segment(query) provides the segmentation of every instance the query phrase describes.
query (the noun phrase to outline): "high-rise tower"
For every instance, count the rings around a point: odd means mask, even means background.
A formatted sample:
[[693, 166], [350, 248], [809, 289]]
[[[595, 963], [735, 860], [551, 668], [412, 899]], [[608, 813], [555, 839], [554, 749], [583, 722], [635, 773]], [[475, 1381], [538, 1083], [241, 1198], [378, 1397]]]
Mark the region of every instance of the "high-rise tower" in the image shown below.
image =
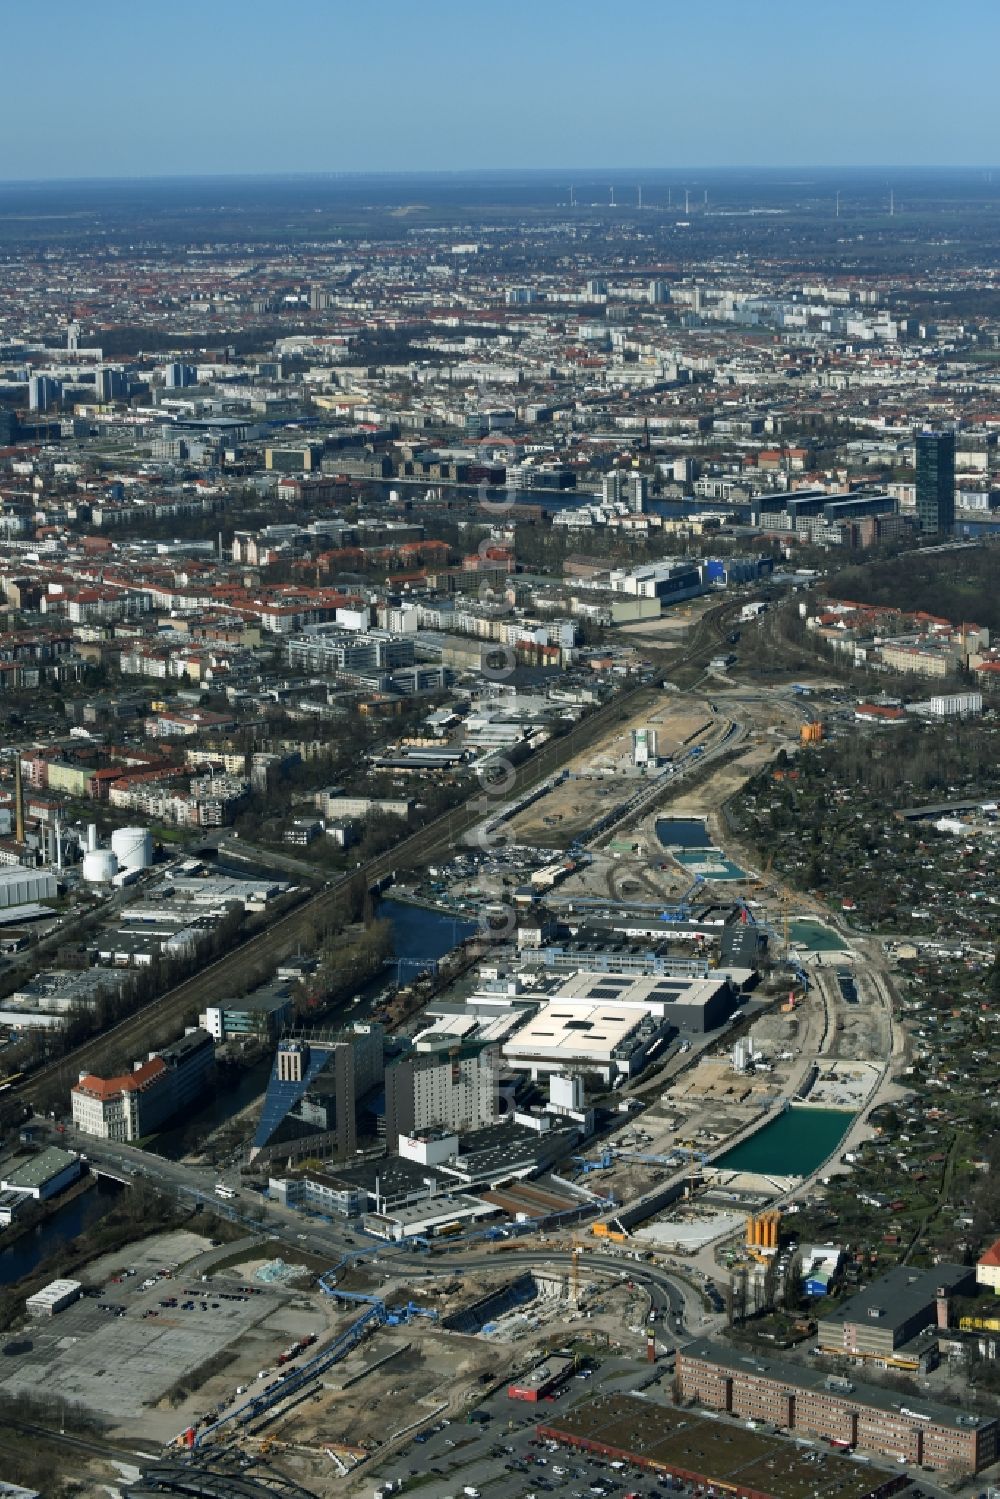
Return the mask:
[[916, 507], [920, 528], [924, 534], [950, 534], [954, 528], [955, 510], [955, 438], [952, 432], [922, 431], [916, 435]]

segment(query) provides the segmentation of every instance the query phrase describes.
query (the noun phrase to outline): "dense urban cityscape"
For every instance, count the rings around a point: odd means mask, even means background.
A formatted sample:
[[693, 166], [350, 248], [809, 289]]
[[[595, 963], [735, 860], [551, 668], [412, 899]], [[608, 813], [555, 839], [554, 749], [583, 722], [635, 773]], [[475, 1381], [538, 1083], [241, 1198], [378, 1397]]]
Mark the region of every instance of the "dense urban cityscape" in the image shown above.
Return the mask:
[[983, 1499], [1000, 1487], [1000, 1208], [995, 1017], [1000, 1000], [1000, 183], [989, 170], [702, 170], [347, 175], [0, 184], [0, 1493], [69, 1495], [473, 1499], [884, 1499]]

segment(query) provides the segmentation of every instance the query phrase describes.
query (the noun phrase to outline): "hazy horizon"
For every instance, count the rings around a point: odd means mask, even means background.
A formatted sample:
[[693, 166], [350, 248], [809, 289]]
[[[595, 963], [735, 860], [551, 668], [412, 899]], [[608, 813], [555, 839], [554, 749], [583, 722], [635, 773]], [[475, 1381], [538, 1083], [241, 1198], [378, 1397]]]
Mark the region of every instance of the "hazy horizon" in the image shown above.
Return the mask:
[[537, 159], [606, 171], [666, 157], [688, 171], [769, 165], [903, 169], [909, 164], [991, 166], [982, 158], [996, 136], [997, 110], [989, 84], [976, 87], [969, 70], [1000, 43], [1000, 13], [988, 0], [960, 0], [948, 10], [904, 0], [764, 1], [750, 11], [742, 0], [717, 0], [710, 12], [665, 0], [623, 0], [612, 14], [599, 0], [509, 0], [501, 13], [471, 9], [461, 0], [433, 0], [419, 9], [402, 0], [373, 0], [363, 9], [343, 0], [286, 0], [279, 13], [263, 0], [175, 0], [168, 12], [122, 0], [105, 0], [96, 12], [65, 0], [49, 0], [43, 29], [29, 6], [4, 12], [8, 117], [19, 122], [13, 182], [146, 179], [166, 176], [503, 171]]
[[947, 175], [951, 173], [989, 174], [1000, 169], [1000, 162], [961, 162], [923, 163], [919, 162], [803, 163], [718, 163], [655, 165], [627, 162], [602, 166], [585, 163], [533, 166], [516, 164], [485, 167], [302, 169], [200, 171], [195, 169], [144, 173], [71, 174], [28, 177], [0, 177], [0, 188], [95, 183], [193, 182], [236, 181], [407, 179], [450, 177], [473, 179], [478, 177], [565, 178], [568, 186], [573, 172], [583, 177], [619, 178], [629, 185], [636, 186], [636, 174], [645, 174], [644, 181], [683, 181], [685, 173], [692, 182], [696, 174], [738, 177], [744, 174], [759, 173], [779, 176], [796, 171], [834, 176], [839, 173], [876, 174], [884, 172]]

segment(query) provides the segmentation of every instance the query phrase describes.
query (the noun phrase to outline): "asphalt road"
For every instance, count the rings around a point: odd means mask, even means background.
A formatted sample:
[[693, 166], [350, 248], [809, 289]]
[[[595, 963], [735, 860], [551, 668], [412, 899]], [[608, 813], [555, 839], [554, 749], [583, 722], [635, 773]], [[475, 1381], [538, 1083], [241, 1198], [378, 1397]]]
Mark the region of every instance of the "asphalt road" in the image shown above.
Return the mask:
[[[70, 1130], [64, 1135], [51, 1134], [53, 1139], [84, 1151], [93, 1169], [104, 1170], [122, 1180], [144, 1182], [163, 1192], [202, 1200], [224, 1215], [228, 1209], [237, 1213], [250, 1231], [281, 1242], [285, 1259], [297, 1248], [328, 1260], [331, 1268], [348, 1258], [356, 1264], [374, 1264], [384, 1278], [403, 1277], [411, 1281], [450, 1276], [462, 1270], [516, 1273], [525, 1267], [571, 1268], [574, 1254], [560, 1246], [550, 1247], [526, 1238], [498, 1242], [516, 1245], [516, 1249], [498, 1249], [497, 1244], [469, 1246], [458, 1239], [432, 1256], [360, 1235], [346, 1225], [320, 1220], [261, 1197], [243, 1184], [236, 1161], [222, 1169], [173, 1161], [127, 1144], [94, 1140]], [[687, 1282], [654, 1263], [627, 1258], [627, 1252], [602, 1252], [595, 1243], [584, 1247], [580, 1264], [581, 1283], [596, 1277], [613, 1280], [629, 1279], [647, 1291], [664, 1335], [684, 1329], [691, 1335], [706, 1333], [719, 1320], [705, 1313], [699, 1294]], [[214, 1194], [216, 1183], [227, 1185], [240, 1195], [225, 1201]]]
[[[221, 991], [230, 990], [266, 965], [272, 969], [282, 955], [310, 936], [316, 922], [322, 922], [328, 910], [339, 906], [343, 890], [361, 875], [371, 887], [400, 870], [423, 865], [443, 850], [450, 851], [468, 829], [481, 820], [482, 791], [476, 786], [464, 802], [403, 839], [392, 848], [356, 868], [272, 922], [266, 928], [100, 1036], [84, 1042], [71, 1053], [48, 1064], [14, 1086], [9, 1094], [33, 1105], [51, 1094], [53, 1088], [70, 1089], [80, 1071], [98, 1066], [110, 1043], [119, 1049], [144, 1050], [144, 1040], [152, 1026], [174, 1018], [179, 1023], [184, 1014], [211, 1001]], [[635, 698], [654, 689], [647, 681], [624, 690], [564, 735], [545, 744], [516, 771], [518, 792], [542, 781], [633, 709]]]
[[[420, 867], [444, 850], [450, 851], [481, 818], [481, 791], [476, 787], [467, 800], [310, 898], [198, 974], [156, 999], [106, 1033], [85, 1042], [69, 1054], [41, 1068], [13, 1088], [10, 1095], [34, 1105], [51, 1095], [53, 1088], [69, 1090], [80, 1071], [98, 1067], [109, 1043], [123, 1049], [143, 1050], [143, 1041], [151, 1026], [176, 1019], [238, 983], [295, 946], [339, 899], [343, 888], [361, 874], [371, 886], [400, 870]], [[656, 689], [648, 680], [625, 689], [563, 736], [549, 741], [517, 769], [516, 794], [545, 779], [605, 732], [609, 725], [630, 715], [640, 694]], [[741, 598], [710, 607], [693, 625], [682, 650], [670, 658], [667, 673], [703, 662], [726, 632], [728, 617], [738, 609]]]

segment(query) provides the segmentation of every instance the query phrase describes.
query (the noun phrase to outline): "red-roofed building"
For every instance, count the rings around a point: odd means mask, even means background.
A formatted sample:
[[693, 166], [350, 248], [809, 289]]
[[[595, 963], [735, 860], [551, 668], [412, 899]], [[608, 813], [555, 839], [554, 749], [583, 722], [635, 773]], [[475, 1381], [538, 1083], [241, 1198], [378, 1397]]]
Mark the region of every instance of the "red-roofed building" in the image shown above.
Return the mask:
[[141, 1126], [142, 1116], [148, 1111], [143, 1108], [144, 1095], [154, 1102], [163, 1082], [166, 1067], [162, 1059], [156, 1057], [135, 1067], [131, 1073], [106, 1079], [92, 1074], [81, 1074], [78, 1084], [70, 1091], [74, 1125], [83, 1132], [104, 1139], [127, 1141], [139, 1138], [146, 1132]]
[[192, 1029], [176, 1042], [136, 1064], [131, 1072], [108, 1079], [84, 1072], [70, 1093], [74, 1126], [84, 1133], [103, 1139], [130, 1141], [139, 1139], [158, 1128], [173, 1115], [190, 1104], [203, 1090], [214, 1063], [214, 1042], [206, 1030]]
[[991, 1287], [995, 1294], [1000, 1294], [1000, 1240], [996, 1240], [978, 1259], [976, 1269], [976, 1279], [979, 1284]]
[[906, 711], [899, 707], [884, 706], [865, 702], [857, 705], [854, 716], [857, 721], [888, 725], [900, 724], [906, 721], [907, 717]]

